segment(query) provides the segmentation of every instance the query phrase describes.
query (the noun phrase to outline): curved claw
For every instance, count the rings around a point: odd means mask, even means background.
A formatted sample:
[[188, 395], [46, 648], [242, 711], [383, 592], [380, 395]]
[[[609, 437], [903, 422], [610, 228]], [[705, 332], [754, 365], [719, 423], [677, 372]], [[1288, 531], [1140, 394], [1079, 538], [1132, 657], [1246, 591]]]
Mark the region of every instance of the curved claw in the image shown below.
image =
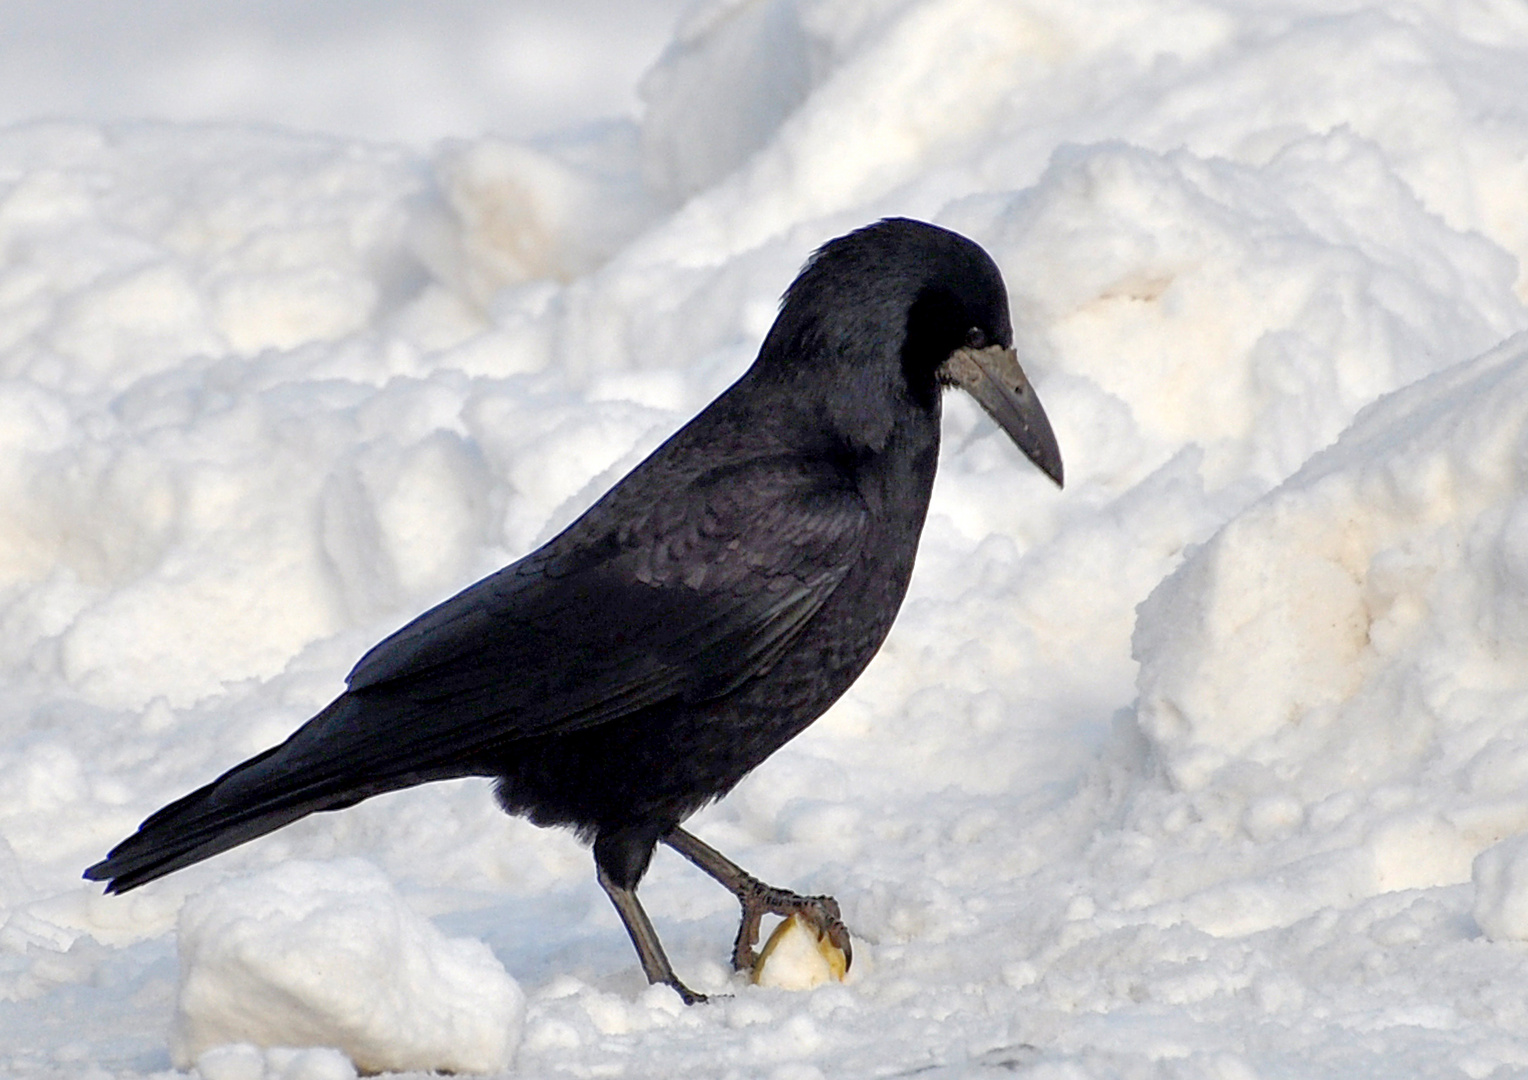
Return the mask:
[[742, 918], [733, 951], [733, 967], [739, 971], [751, 971], [758, 960], [754, 948], [758, 941], [762, 916], [775, 913], [785, 919], [798, 914], [843, 954], [845, 972], [852, 962], [851, 935], [843, 922], [838, 902], [832, 896], [805, 896], [765, 884], [684, 829], [676, 827], [662, 838], [663, 842], [736, 895], [742, 908]]
[[737, 893], [742, 909], [742, 919], [733, 950], [733, 967], [739, 971], [752, 971], [758, 959], [753, 947], [758, 943], [762, 915], [772, 914], [787, 918], [797, 914], [843, 953], [845, 971], [852, 965], [852, 938], [841, 917], [841, 908], [832, 896], [804, 896], [751, 879]]
[[663, 981], [663, 985], [667, 985], [678, 993], [683, 1003], [687, 1006], [707, 1002], [709, 999], [707, 995], [691, 990], [675, 977]]

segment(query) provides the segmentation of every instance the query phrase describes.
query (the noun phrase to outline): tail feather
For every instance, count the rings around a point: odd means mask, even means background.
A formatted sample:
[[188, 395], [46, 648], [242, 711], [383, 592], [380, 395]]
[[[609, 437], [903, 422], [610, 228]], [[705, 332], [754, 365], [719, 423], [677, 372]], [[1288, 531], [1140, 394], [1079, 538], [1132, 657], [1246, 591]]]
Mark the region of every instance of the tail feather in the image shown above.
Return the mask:
[[267, 761], [281, 746], [235, 768], [217, 780], [163, 808], [144, 821], [137, 831], [113, 848], [105, 859], [85, 870], [86, 879], [108, 881], [107, 892], [123, 892], [257, 838], [316, 811], [342, 808], [358, 801], [370, 793], [316, 789], [306, 784], [296, 790], [282, 791], [287, 785], [272, 785], [274, 790], [252, 792], [253, 798], [229, 801], [226, 789], [230, 783]]
[[103, 859], [83, 872], [86, 879], [107, 882], [108, 893], [124, 892], [255, 839], [315, 812], [344, 808], [371, 796], [428, 781], [463, 775], [464, 769], [379, 768], [364, 749], [376, 740], [364, 740], [347, 751], [340, 731], [356, 732], [357, 704], [344, 694], [285, 742], [241, 763], [212, 782], [155, 812]]

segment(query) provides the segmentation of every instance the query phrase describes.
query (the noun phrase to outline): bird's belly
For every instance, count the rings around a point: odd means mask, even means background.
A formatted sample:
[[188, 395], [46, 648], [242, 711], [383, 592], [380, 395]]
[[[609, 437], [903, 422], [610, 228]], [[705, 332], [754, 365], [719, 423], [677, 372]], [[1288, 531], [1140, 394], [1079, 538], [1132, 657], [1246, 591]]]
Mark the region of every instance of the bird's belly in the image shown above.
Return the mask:
[[880, 614], [868, 619], [862, 606], [830, 604], [772, 669], [721, 698], [702, 702], [671, 701], [586, 729], [521, 740], [506, 746], [486, 765], [499, 778], [498, 797], [505, 809], [542, 825], [571, 826], [584, 836], [641, 823], [670, 828], [705, 804], [725, 794], [747, 774], [815, 720], [853, 683], [882, 643], [900, 600], [900, 589], [883, 579], [897, 594], [872, 607]]

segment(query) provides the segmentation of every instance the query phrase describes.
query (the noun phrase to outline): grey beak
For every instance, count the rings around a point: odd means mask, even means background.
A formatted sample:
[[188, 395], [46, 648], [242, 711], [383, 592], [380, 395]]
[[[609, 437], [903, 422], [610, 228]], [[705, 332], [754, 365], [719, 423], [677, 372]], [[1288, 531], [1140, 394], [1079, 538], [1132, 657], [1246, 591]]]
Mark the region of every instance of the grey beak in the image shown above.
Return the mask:
[[981, 349], [963, 347], [954, 351], [939, 369], [942, 379], [969, 392], [1034, 464], [1060, 487], [1063, 483], [1063, 467], [1058, 445], [1045, 412], [1019, 363], [1014, 349], [996, 345]]

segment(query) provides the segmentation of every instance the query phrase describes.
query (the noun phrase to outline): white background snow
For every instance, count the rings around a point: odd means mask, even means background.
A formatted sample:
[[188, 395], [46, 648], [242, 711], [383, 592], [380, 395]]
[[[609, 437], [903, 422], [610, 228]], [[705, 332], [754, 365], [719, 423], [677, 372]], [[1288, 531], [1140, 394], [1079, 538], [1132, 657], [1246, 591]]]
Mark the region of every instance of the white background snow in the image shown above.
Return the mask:
[[[742, 0], [678, 4], [17, 2], [6, 5], [0, 78], [0, 1075], [141, 1078], [199, 1061], [207, 1080], [332, 1080], [363, 1066], [510, 1067], [533, 1077], [1502, 1077], [1528, 1074], [1528, 578], [1528, 191], [1528, 7], [1518, 0]], [[1022, 356], [1058, 431], [1069, 484], [1058, 494], [967, 400], [948, 399], [940, 477], [909, 600], [882, 654], [845, 700], [692, 827], [766, 880], [839, 897], [857, 942], [850, 981], [797, 995], [728, 981], [734, 901], [671, 853], [659, 853], [641, 893], [682, 976], [727, 998], [690, 1010], [644, 980], [579, 844], [499, 814], [484, 783], [435, 784], [315, 818], [120, 898], [78, 875], [155, 808], [280, 739], [333, 696], [361, 651], [419, 611], [547, 538], [745, 368], [801, 260], [821, 241], [889, 213], [934, 219], [983, 243], [1007, 275]], [[269, 1018], [274, 1050], [215, 1046], [237, 1014]]]

